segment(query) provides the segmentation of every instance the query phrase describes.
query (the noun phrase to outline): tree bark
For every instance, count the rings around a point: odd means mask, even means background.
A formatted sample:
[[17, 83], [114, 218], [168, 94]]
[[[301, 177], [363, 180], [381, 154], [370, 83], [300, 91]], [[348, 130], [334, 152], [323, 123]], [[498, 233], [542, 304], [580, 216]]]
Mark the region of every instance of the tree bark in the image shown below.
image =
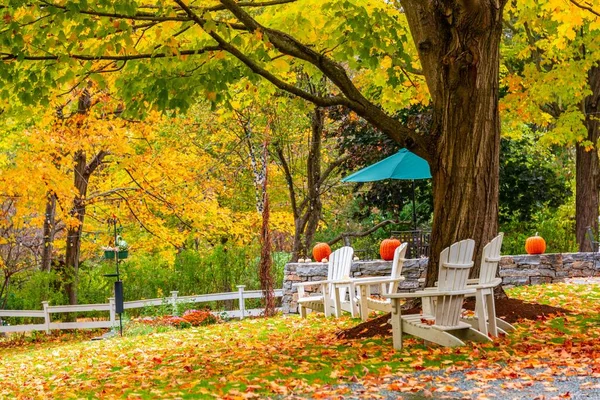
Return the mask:
[[55, 224], [56, 206], [56, 195], [52, 192], [48, 192], [45, 213], [45, 217], [43, 227], [43, 242], [42, 259], [41, 270], [47, 272], [51, 269], [53, 245], [54, 238], [56, 230]]
[[306, 195], [300, 203], [293, 183], [293, 176], [282, 148], [276, 145], [276, 153], [286, 176], [295, 225], [291, 262], [295, 262], [301, 257], [311, 257], [310, 250], [322, 213], [321, 193], [323, 184], [335, 167], [322, 172], [321, 159], [321, 151], [325, 117], [325, 109], [316, 106], [311, 117], [311, 135], [309, 147], [309, 152], [306, 163], [307, 167], [307, 188]]
[[500, 129], [498, 107], [499, 69], [499, 47], [502, 25], [502, 5], [492, 0], [422, 2], [414, 0], [403, 0], [403, 4], [414, 40], [417, 47], [433, 103], [433, 116], [430, 134], [434, 140], [429, 151], [434, 193], [434, 213], [431, 249], [426, 286], [432, 286], [437, 278], [439, 255], [444, 248], [457, 241], [472, 238], [476, 243], [475, 265], [470, 274], [475, 278], [479, 273], [479, 261], [483, 246], [497, 234], [499, 155]]
[[302, 251], [306, 254], [310, 253], [310, 248], [314, 239], [322, 213], [321, 188], [321, 158], [322, 137], [324, 128], [325, 111], [321, 108], [315, 106], [311, 121], [311, 144], [308, 157], [307, 166], [307, 204], [304, 219], [306, 222], [303, 235]]
[[598, 113], [600, 109], [600, 67], [594, 66], [588, 72], [588, 84], [593, 93], [584, 100], [585, 125], [587, 130], [587, 136], [586, 140], [592, 143], [592, 148], [581, 144], [577, 144], [576, 149], [576, 238], [581, 252], [593, 251], [592, 245], [586, 235], [587, 228], [591, 227], [594, 233], [598, 232], [600, 165], [598, 154], [598, 140], [600, 136], [600, 121], [598, 121]]
[[72, 226], [67, 229], [65, 265], [64, 274], [66, 292], [69, 299], [69, 304], [73, 305], [77, 304], [77, 294], [78, 278], [79, 260], [81, 240], [81, 234], [85, 217], [85, 207], [83, 202], [87, 192], [88, 181], [85, 177], [86, 155], [84, 151], [77, 151], [74, 156], [74, 186], [77, 192], [77, 196], [73, 201], [73, 205], [70, 214], [77, 219], [78, 223], [76, 226]]
[[73, 305], [77, 304], [77, 292], [79, 263], [82, 231], [85, 218], [86, 206], [85, 202], [90, 178], [94, 172], [100, 165], [105, 157], [108, 153], [102, 150], [87, 164], [86, 152], [80, 150], [75, 153], [74, 158], [74, 185], [77, 195], [74, 199], [70, 214], [77, 219], [77, 225], [69, 227], [67, 231], [66, 246], [65, 267], [63, 271], [63, 276], [66, 293], [69, 299], [69, 304]]
[[[0, 309], [4, 309], [6, 306], [8, 296], [3, 297], [5, 293], [5, 289], [7, 294], [8, 294], [8, 288], [11, 276], [12, 275], [5, 275], [2, 286], [0, 289], [0, 300], [1, 304]], [[1, 323], [1, 318], [0, 321]]]
[[262, 190], [262, 203], [263, 207], [262, 214], [262, 220], [260, 236], [261, 252], [259, 264], [259, 274], [261, 289], [263, 293], [265, 306], [264, 313], [265, 316], [272, 316], [275, 312], [275, 298], [274, 294], [272, 264], [273, 264], [271, 234], [269, 226], [270, 212], [269, 198], [267, 189], [268, 181], [268, 170], [266, 167], [268, 160], [268, 144], [265, 140], [263, 147], [263, 161], [265, 166]]

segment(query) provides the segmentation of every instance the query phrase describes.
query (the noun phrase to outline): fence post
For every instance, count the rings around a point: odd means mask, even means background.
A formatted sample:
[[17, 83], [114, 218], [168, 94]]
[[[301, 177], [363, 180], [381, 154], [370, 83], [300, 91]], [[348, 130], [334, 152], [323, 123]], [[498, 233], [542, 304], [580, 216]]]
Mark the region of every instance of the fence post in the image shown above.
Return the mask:
[[49, 303], [48, 301], [44, 301], [42, 302], [44, 313], [45, 325], [46, 329], [46, 333], [49, 334], [50, 332], [50, 315], [48, 307], [49, 307]]
[[111, 330], [114, 330], [116, 326], [116, 306], [115, 299], [116, 298], [112, 297], [108, 299], [110, 308], [109, 313], [110, 311], [110, 316]]
[[178, 291], [171, 291], [171, 300], [170, 298], [172, 308], [172, 312], [174, 316], [176, 316], [178, 315], [177, 304]]
[[244, 319], [245, 309], [245, 304], [244, 293], [245, 285], [237, 285], [239, 297], [240, 320]]

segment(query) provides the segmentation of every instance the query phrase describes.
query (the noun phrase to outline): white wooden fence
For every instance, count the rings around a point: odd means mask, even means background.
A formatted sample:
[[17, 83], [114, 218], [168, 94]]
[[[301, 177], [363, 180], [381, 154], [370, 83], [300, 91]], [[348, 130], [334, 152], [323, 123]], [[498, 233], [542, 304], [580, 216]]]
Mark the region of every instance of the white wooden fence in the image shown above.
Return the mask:
[[[51, 306], [47, 301], [42, 302], [43, 310], [0, 310], [0, 317], [27, 317], [44, 319], [44, 323], [38, 324], [6, 326], [0, 326], [0, 333], [38, 331], [44, 331], [48, 333], [53, 329], [63, 330], [68, 329], [113, 328], [118, 324], [115, 309], [115, 298], [110, 298], [108, 304], [98, 304]], [[228, 300], [238, 300], [239, 310], [213, 312], [220, 315], [224, 313], [229, 317], [242, 319], [247, 316], [260, 316], [264, 309], [245, 309], [245, 299], [255, 299], [264, 297], [261, 290], [245, 291], [245, 285], [237, 285], [238, 291], [234, 292], [219, 293], [189, 296], [178, 296], [178, 291], [171, 291], [171, 297], [124, 302], [124, 309], [134, 309], [152, 306], [171, 305], [174, 315], [177, 311], [177, 303], [201, 303]], [[109, 311], [109, 320], [82, 322], [52, 322], [51, 315], [55, 314], [75, 312], [80, 313], [95, 311]], [[283, 297], [283, 289], [276, 289], [274, 297]]]

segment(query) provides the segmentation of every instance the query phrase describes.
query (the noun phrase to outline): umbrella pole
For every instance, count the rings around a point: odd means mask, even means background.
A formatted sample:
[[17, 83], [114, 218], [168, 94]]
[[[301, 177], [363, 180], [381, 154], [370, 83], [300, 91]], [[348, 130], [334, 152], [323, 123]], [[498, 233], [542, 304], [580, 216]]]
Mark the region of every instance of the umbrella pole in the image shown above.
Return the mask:
[[412, 194], [413, 222], [413, 226], [414, 230], [417, 230], [417, 224], [415, 200], [415, 180], [412, 180]]

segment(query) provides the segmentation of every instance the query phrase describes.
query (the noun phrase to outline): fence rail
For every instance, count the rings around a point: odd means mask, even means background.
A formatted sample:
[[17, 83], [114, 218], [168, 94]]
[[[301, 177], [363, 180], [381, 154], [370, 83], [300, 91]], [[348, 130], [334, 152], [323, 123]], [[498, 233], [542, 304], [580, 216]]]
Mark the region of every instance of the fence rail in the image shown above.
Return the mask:
[[[110, 298], [107, 304], [66, 305], [50, 306], [47, 301], [42, 302], [43, 310], [0, 310], [0, 317], [19, 317], [44, 319], [44, 324], [36, 324], [5, 326], [0, 326], [0, 333], [6, 333], [36, 331], [44, 331], [48, 333], [53, 329], [65, 330], [72, 329], [112, 328], [116, 326], [116, 304], [114, 298]], [[177, 304], [186, 303], [202, 303], [229, 300], [238, 300], [239, 309], [219, 312], [218, 314], [225, 313], [228, 317], [242, 319], [248, 316], [260, 316], [264, 309], [245, 309], [245, 300], [262, 298], [263, 294], [261, 290], [245, 291], [245, 285], [237, 285], [238, 291], [232, 292], [187, 296], [178, 296], [178, 291], [172, 291], [170, 297], [140, 300], [124, 302], [124, 309], [138, 309], [153, 306], [167, 305], [172, 307], [173, 313], [177, 314]], [[52, 322], [51, 314], [91, 312], [96, 311], [109, 311], [109, 320], [81, 322]], [[283, 297], [283, 288], [275, 291], [275, 297]]]

